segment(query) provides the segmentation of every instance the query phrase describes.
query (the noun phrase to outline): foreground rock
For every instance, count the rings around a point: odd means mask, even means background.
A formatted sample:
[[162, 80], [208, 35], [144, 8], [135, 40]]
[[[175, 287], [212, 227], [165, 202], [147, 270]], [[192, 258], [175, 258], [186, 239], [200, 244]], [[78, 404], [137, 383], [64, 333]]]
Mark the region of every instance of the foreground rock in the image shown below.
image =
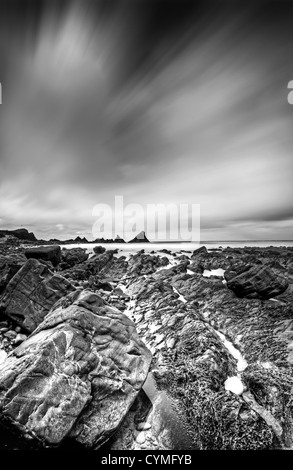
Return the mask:
[[[132, 297], [127, 313], [135, 321], [138, 331], [153, 353], [152, 372], [158, 392], [157, 398], [149, 395], [156, 413], [155, 420], [151, 411], [141, 419], [152, 427], [137, 435], [138, 427], [135, 423], [141, 420], [140, 416], [134, 416], [119, 430], [109, 449], [178, 449], [177, 442], [178, 417], [192, 440], [194, 449], [265, 449], [293, 447], [293, 415], [290, 403], [293, 387], [292, 366], [293, 362], [292, 345], [293, 318], [291, 294], [286, 294], [289, 288], [274, 301], [255, 299], [239, 298], [226, 286], [221, 277], [205, 277], [199, 272], [192, 273], [189, 262], [180, 259], [180, 264], [132, 279], [127, 278], [125, 292]], [[275, 250], [268, 256], [265, 250], [230, 249], [214, 254], [202, 252], [191, 256], [192, 261], [199, 256], [202, 267], [214, 269], [222, 267], [229, 270], [227, 280], [232, 272], [250, 270], [253, 263], [259, 270], [263, 267], [273, 269], [287, 277], [292, 271], [292, 253], [288, 250]], [[142, 253], [129, 258], [129, 268], [143, 260]], [[166, 395], [171, 402], [170, 411], [177, 416], [166, 416]], [[240, 362], [236, 360], [230, 349], [231, 344], [242, 357]], [[233, 387], [227, 387], [228, 382], [233, 383]], [[242, 390], [234, 386], [237, 382]], [[176, 424], [170, 429], [171, 421]]]
[[241, 298], [243, 297], [250, 298], [268, 299], [283, 293], [287, 288], [289, 284], [288, 280], [278, 269], [261, 265], [257, 265], [250, 268], [245, 267], [243, 272], [239, 274], [237, 272], [226, 272], [225, 276], [228, 288], [234, 291], [237, 296]]
[[15, 275], [8, 284], [2, 296], [0, 304], [0, 312], [6, 315], [26, 330], [32, 332], [43, 320], [56, 301], [71, 292], [75, 290], [72, 284], [62, 276], [55, 274], [45, 265], [34, 259], [30, 259], [25, 264]]
[[[182, 433], [177, 422], [181, 423], [192, 442], [191, 447], [186, 439], [186, 448], [201, 449], [268, 449], [274, 446], [275, 436], [270, 426], [242, 397], [225, 389], [226, 379], [237, 376], [237, 364], [213, 326], [207, 322], [195, 304], [194, 300], [199, 285], [199, 296], [204, 299], [211, 295], [229, 291], [221, 282], [203, 278], [199, 275], [175, 274], [175, 270], [168, 270], [168, 276], [162, 271], [143, 280], [139, 279], [128, 288], [132, 296], [133, 307], [129, 312], [137, 326], [137, 330], [153, 353], [152, 371], [156, 387], [160, 392], [153, 402], [157, 414], [168, 415], [168, 420], [148, 415], [146, 421], [153, 426], [145, 435], [148, 443], [148, 449], [177, 449], [178, 435]], [[133, 436], [130, 441], [126, 429], [122, 435], [118, 433], [117, 441], [113, 442], [113, 448], [137, 449], [138, 443]], [[181, 298], [177, 292], [188, 281], [186, 294], [190, 293], [190, 299]], [[169, 399], [170, 405], [166, 411], [166, 395]], [[169, 429], [172, 421], [177, 425]]]
[[60, 263], [61, 259], [61, 250], [60, 246], [56, 246], [52, 246], [38, 247], [30, 248], [25, 251], [25, 255], [27, 259], [31, 259], [32, 258], [40, 260], [49, 261], [54, 265], [52, 266], [56, 266]]
[[104, 304], [100, 297], [88, 291], [76, 291], [58, 302], [35, 332], [8, 356], [0, 366], [0, 404], [1, 424], [39, 445], [52, 446], [59, 445], [66, 437], [78, 442], [87, 447], [99, 447], [119, 426], [135, 399], [146, 378], [151, 360], [151, 354], [139, 338], [136, 332], [134, 323], [116, 309]]
[[119, 279], [124, 276], [127, 270], [128, 264], [124, 257], [117, 258], [114, 256], [118, 252], [115, 250], [108, 250], [93, 256], [86, 261], [76, 265], [72, 268], [65, 270], [62, 274], [67, 277], [76, 281], [88, 281], [90, 278], [92, 284], [96, 278], [99, 282], [106, 278]]
[[[192, 449], [254, 449], [293, 448], [293, 415], [292, 406], [293, 376], [292, 372], [293, 358], [293, 249], [281, 248], [227, 248], [211, 252], [204, 249], [176, 254], [165, 250], [157, 257], [140, 251], [126, 257], [115, 251], [106, 251], [68, 269], [62, 273], [77, 284], [99, 290], [97, 301], [101, 303], [101, 309], [107, 308], [100, 297], [135, 321], [137, 331], [153, 355], [151, 370], [143, 387], [119, 428], [105, 445], [109, 449], [129, 450], [148, 449], [165, 450]], [[50, 334], [54, 330], [65, 327], [67, 339], [71, 337], [66, 330], [68, 326], [84, 331], [84, 338], [92, 335], [87, 329], [88, 319], [80, 329], [78, 317], [67, 319], [63, 316], [75, 301], [67, 297], [59, 301], [54, 310], [63, 305], [59, 319], [52, 325], [48, 322], [51, 312], [44, 320], [42, 330], [32, 334]], [[271, 272], [261, 277], [264, 286], [260, 290], [257, 275], [252, 294], [261, 298], [237, 297], [226, 283], [243, 274], [247, 275], [253, 267], [258, 273]], [[66, 438], [77, 441], [85, 432], [76, 429], [85, 413], [82, 426], [89, 424], [88, 430], [96, 427], [91, 420], [97, 409], [86, 412], [93, 400], [83, 408]], [[4, 349], [8, 354], [21, 338], [13, 331], [13, 321], [2, 324]], [[275, 296], [273, 288], [277, 276], [288, 279], [289, 287], [282, 293]], [[86, 436], [78, 441], [84, 445], [98, 447], [105, 437], [94, 439]], [[218, 270], [225, 271], [225, 280], [221, 272], [210, 276], [205, 271]], [[83, 381], [90, 367], [83, 373], [78, 369], [77, 375]], [[42, 385], [43, 378], [35, 396], [44, 396]], [[88, 375], [89, 380], [104, 373], [95, 371]], [[103, 336], [107, 351], [109, 334], [105, 332]], [[27, 395], [25, 386], [18, 392], [18, 396]], [[83, 338], [78, 358], [83, 360]], [[82, 306], [88, 310], [89, 303], [79, 299]], [[267, 295], [274, 296], [274, 300], [265, 300], [263, 292]], [[104, 413], [113, 409], [107, 402]], [[65, 426], [60, 414], [60, 426]], [[91, 390], [97, 390], [92, 382]], [[36, 341], [43, 342], [42, 336]], [[68, 352], [70, 368], [71, 356]], [[99, 389], [104, 391], [104, 383]]]
[[12, 278], [26, 262], [26, 259], [24, 255], [20, 253], [20, 254], [0, 255], [0, 293], [1, 295], [9, 282]]

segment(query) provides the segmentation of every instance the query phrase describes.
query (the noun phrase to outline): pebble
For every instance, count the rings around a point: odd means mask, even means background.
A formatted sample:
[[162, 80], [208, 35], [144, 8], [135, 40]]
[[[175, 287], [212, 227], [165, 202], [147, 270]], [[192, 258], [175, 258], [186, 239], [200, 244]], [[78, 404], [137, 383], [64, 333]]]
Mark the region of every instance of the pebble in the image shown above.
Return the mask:
[[149, 326], [149, 330], [152, 334], [153, 333], [161, 329], [162, 327], [162, 325], [160, 324], [152, 324]]
[[14, 339], [17, 335], [17, 334], [14, 330], [10, 330], [6, 332], [5, 331], [4, 336], [9, 339]]
[[10, 329], [7, 327], [4, 327], [0, 328], [0, 333], [2, 333], [2, 334], [8, 331]]
[[167, 348], [172, 349], [173, 349], [174, 346], [176, 342], [175, 338], [168, 338], [168, 340], [166, 342]]
[[163, 334], [159, 334], [155, 335], [155, 342], [158, 344], [162, 342], [165, 337], [165, 335]]
[[137, 434], [136, 439], [135, 439], [138, 444], [143, 444], [145, 441], [145, 433], [143, 432], [139, 432], [141, 433]]
[[145, 431], [151, 428], [151, 424], [146, 422], [141, 422], [137, 424], [137, 430], [141, 431]]
[[21, 343], [27, 339], [27, 336], [24, 334], [20, 334], [21, 333], [17, 334], [17, 335], [14, 340], [14, 344], [17, 345]]

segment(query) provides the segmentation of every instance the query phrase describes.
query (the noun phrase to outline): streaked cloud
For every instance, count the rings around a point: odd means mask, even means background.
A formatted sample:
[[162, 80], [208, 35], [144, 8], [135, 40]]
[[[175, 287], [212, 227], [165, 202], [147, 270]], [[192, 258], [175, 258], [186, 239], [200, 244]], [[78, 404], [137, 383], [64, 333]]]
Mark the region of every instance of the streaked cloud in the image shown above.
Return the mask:
[[0, 224], [9, 227], [27, 226], [39, 236], [67, 238], [77, 233], [90, 237], [93, 222], [92, 209], [97, 203], [114, 204], [114, 195], [124, 195], [125, 203], [152, 204], [187, 203], [201, 204], [202, 239], [245, 238], [292, 239], [292, 134], [293, 112], [287, 101], [287, 83], [293, 76], [290, 46], [293, 36], [284, 5], [278, 16], [264, 15], [258, 7], [243, 8], [229, 13], [227, 9], [201, 5], [190, 16], [181, 14], [176, 23], [176, 11], [167, 21], [162, 14], [163, 7], [156, 11], [155, 2], [142, 2], [144, 6], [141, 11], [131, 2], [122, 1], [109, 3], [71, 2], [59, 12], [55, 3], [45, 2], [46, 7], [38, 18], [29, 15], [19, 28], [17, 17], [2, 32], [2, 42], [5, 46], [0, 55], [0, 61], [3, 65], [3, 103], [0, 108], [1, 169], [0, 180]]

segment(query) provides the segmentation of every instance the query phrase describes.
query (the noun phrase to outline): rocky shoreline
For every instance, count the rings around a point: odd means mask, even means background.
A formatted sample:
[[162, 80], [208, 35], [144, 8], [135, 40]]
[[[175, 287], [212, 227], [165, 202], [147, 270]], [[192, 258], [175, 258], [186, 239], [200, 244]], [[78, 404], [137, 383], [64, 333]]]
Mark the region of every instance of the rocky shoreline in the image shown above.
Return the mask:
[[79, 448], [132, 450], [213, 449], [291, 449], [293, 445], [293, 409], [292, 404], [293, 366], [293, 249], [289, 247], [207, 249], [203, 247], [194, 251], [176, 251], [160, 250], [154, 253], [146, 253], [142, 250], [125, 257], [121, 251], [96, 247], [94, 255], [90, 257], [84, 248], [62, 249], [58, 246], [29, 248], [18, 238], [9, 234], [0, 245], [0, 448], [51, 448], [73, 446]]

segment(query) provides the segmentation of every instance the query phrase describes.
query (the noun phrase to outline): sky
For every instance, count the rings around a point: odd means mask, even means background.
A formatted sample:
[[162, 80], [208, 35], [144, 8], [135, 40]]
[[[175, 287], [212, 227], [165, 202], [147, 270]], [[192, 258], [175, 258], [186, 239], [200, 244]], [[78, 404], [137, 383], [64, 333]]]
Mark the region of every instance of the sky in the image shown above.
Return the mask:
[[[111, 0], [96, 1], [44, 0], [0, 0], [0, 80], [2, 87], [2, 103], [0, 107], [0, 228], [8, 229], [26, 227], [40, 238], [64, 239], [85, 236], [90, 240], [98, 236], [95, 207], [100, 204], [108, 205], [115, 216], [115, 197], [122, 196], [124, 205], [135, 204], [144, 211], [133, 212], [134, 227], [123, 235], [128, 239], [145, 227], [147, 206], [151, 204], [200, 206], [200, 240], [266, 240], [293, 239], [293, 131], [293, 106], [288, 103], [288, 84], [293, 78], [293, 1], [263, 1]], [[155, 240], [159, 227], [147, 231], [148, 238]], [[191, 218], [186, 215], [180, 223], [191, 227]], [[113, 237], [117, 234], [117, 227], [112, 226]]]

